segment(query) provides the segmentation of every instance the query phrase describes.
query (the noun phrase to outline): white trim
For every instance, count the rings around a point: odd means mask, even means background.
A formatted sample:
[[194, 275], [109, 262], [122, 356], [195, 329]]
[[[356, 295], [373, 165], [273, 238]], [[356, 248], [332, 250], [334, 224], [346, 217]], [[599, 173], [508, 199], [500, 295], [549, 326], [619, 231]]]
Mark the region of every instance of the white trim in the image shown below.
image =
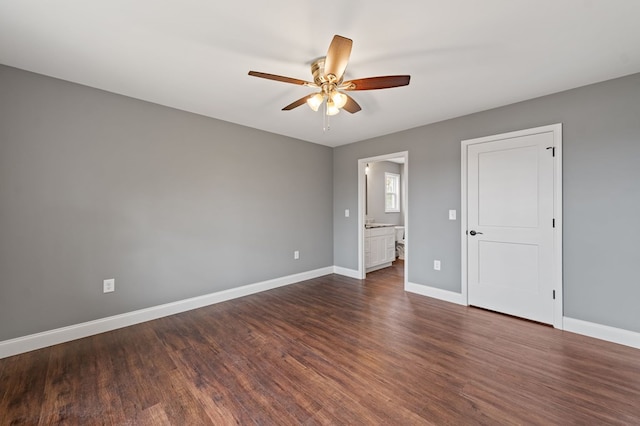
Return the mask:
[[[563, 321], [564, 331], [578, 334], [602, 340], [635, 348], [640, 349], [640, 333], [572, 318], [564, 316]], [[429, 286], [412, 283], [408, 283], [405, 287], [405, 291], [460, 305], [467, 305], [467, 301], [462, 296], [462, 294]]]
[[82, 338], [187, 311], [241, 297], [333, 273], [334, 267], [327, 267], [318, 269], [256, 283], [169, 303], [99, 319], [65, 327], [3, 341], [0, 341], [0, 359], [26, 352]]
[[360, 275], [358, 270], [355, 270], [337, 266], [333, 266], [333, 273], [336, 274], [349, 277], [351, 278], [360, 279]]
[[[404, 179], [400, 181], [403, 186], [406, 199], [408, 200], [409, 162], [409, 155], [408, 151], [404, 151], [394, 153], [365, 158], [358, 160], [358, 274], [357, 279], [366, 279], [366, 274], [364, 248], [365, 202], [365, 166], [369, 163], [385, 161], [396, 158], [404, 158]], [[404, 212], [405, 242], [404, 277], [404, 286], [406, 290], [408, 284], [409, 246], [409, 239], [410, 237], [409, 226], [408, 203], [406, 203]]]
[[358, 219], [357, 223], [358, 229], [358, 274], [357, 279], [366, 279], [365, 265], [364, 242], [365, 211], [364, 205], [366, 194], [365, 182], [367, 162], [365, 159], [358, 162]]
[[551, 132], [554, 137], [555, 156], [554, 167], [554, 208], [555, 228], [553, 246], [553, 255], [554, 263], [553, 268], [554, 286], [556, 297], [554, 303], [554, 312], [553, 327], [563, 330], [563, 297], [562, 240], [563, 228], [562, 213], [562, 123], [555, 124], [495, 135], [461, 141], [461, 279], [462, 296], [467, 306], [468, 302], [467, 251], [467, 240], [466, 236], [467, 226], [467, 149], [470, 145], [503, 139], [515, 138], [528, 135]]
[[[398, 213], [402, 210], [400, 208], [401, 196], [400, 173], [384, 172], [385, 180], [385, 213]], [[396, 199], [396, 203], [397, 207], [393, 208], [388, 208], [387, 201], [386, 197], [389, 193], [387, 193], [387, 179], [390, 177], [396, 181], [396, 192], [390, 193], [395, 195]]]
[[553, 255], [554, 261], [553, 272], [554, 270], [554, 287], [556, 291], [556, 296], [554, 308], [554, 322], [553, 326], [558, 329], [564, 329], [563, 298], [563, 215], [562, 204], [563, 206], [562, 161], [562, 122], [552, 126], [553, 128], [555, 153], [554, 172], [554, 216], [555, 220], [554, 251]]
[[408, 282], [405, 286], [405, 291], [425, 296], [460, 305], [467, 305], [466, 299], [462, 297], [462, 294], [451, 291], [414, 283], [410, 283]]
[[464, 305], [468, 305], [467, 284], [468, 280], [467, 273], [467, 255], [468, 251], [467, 242], [468, 242], [466, 233], [467, 231], [467, 171], [468, 165], [467, 156], [467, 146], [463, 140], [461, 146], [461, 200], [460, 223], [461, 229], [460, 233], [461, 243], [461, 296], [464, 302]]
[[564, 317], [564, 331], [571, 332], [607, 341], [632, 347], [640, 349], [640, 333], [608, 326], [567, 317]]

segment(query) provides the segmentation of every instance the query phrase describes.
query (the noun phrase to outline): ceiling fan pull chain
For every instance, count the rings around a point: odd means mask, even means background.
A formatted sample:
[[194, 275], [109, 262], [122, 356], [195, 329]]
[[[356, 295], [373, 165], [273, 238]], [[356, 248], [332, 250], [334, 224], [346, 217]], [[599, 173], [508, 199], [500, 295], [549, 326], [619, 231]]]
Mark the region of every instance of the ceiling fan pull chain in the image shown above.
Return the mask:
[[328, 114], [327, 113], [327, 102], [323, 102], [323, 114], [322, 112], [323, 119], [323, 132], [326, 132], [330, 130], [330, 118]]

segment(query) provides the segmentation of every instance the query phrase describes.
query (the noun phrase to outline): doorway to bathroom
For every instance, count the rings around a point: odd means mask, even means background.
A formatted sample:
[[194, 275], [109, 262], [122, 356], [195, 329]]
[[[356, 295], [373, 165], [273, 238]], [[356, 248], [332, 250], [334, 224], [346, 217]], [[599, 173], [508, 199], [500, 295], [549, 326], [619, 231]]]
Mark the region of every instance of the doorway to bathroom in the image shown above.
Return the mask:
[[408, 152], [404, 151], [378, 156], [358, 159], [358, 271], [360, 278], [364, 279], [367, 273], [386, 268], [392, 267], [403, 271], [405, 289], [408, 281], [409, 252], [408, 247], [409, 234], [408, 213]]

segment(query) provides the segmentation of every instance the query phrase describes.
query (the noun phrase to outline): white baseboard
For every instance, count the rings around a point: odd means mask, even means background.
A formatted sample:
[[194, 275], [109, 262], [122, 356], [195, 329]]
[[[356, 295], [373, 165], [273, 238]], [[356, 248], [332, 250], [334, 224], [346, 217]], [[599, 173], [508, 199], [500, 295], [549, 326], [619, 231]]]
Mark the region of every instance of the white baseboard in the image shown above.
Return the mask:
[[435, 298], [441, 300], [457, 304], [466, 306], [467, 304], [463, 297], [461, 293], [458, 293], [450, 291], [423, 285], [408, 282], [405, 286], [405, 291], [414, 293], [429, 297]]
[[359, 272], [359, 271], [342, 267], [336, 266], [333, 267], [333, 272], [336, 274], [346, 276], [351, 278], [360, 279], [361, 279]]
[[179, 313], [264, 291], [333, 273], [334, 267], [326, 267], [318, 269], [243, 286], [156, 306], [56, 329], [3, 341], [0, 341], [0, 359], [26, 352], [78, 339]]
[[[563, 317], [563, 330], [603, 340], [640, 349], [640, 333], [608, 326], [567, 317]], [[441, 289], [413, 283], [407, 283], [405, 287], [405, 291], [414, 293], [461, 305], [467, 305], [461, 294]]]
[[567, 317], [563, 317], [563, 323], [564, 331], [567, 331], [603, 340], [628, 346], [640, 349], [640, 333], [631, 331], [589, 322]]
[[[8, 340], [0, 341], [0, 359], [30, 351], [125, 327], [245, 296], [333, 273], [353, 278], [359, 279], [358, 271], [340, 267], [332, 266], [256, 283], [205, 295], [182, 300], [61, 328], [56, 329]], [[563, 330], [640, 349], [640, 333], [566, 317], [563, 317]], [[408, 282], [405, 287], [405, 291], [461, 305], [467, 305], [460, 293]]]

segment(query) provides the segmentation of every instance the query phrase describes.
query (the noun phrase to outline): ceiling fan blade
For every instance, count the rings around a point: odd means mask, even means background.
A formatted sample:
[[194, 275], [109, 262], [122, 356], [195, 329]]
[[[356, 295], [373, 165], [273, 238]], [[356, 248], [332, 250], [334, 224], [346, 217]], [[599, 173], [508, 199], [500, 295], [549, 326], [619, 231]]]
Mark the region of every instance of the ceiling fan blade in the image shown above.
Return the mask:
[[283, 111], [286, 111], [291, 110], [306, 103], [307, 99], [311, 96], [313, 96], [313, 94], [309, 95], [307, 95], [282, 108]]
[[310, 85], [315, 86], [315, 84], [313, 83], [298, 79], [266, 73], [254, 71], [249, 71], [248, 75], [256, 77], [288, 83], [299, 85]]
[[347, 66], [352, 47], [352, 40], [338, 35], [335, 35], [329, 47], [325, 60], [324, 71], [326, 76], [331, 74], [335, 76], [337, 82], [341, 79]]
[[347, 102], [344, 106], [343, 109], [348, 112], [353, 114], [361, 110], [361, 108], [359, 104], [351, 97], [347, 95]]
[[409, 85], [410, 75], [396, 75], [394, 76], [385, 76], [357, 79], [345, 82], [338, 87], [342, 90], [370, 90], [391, 88]]

